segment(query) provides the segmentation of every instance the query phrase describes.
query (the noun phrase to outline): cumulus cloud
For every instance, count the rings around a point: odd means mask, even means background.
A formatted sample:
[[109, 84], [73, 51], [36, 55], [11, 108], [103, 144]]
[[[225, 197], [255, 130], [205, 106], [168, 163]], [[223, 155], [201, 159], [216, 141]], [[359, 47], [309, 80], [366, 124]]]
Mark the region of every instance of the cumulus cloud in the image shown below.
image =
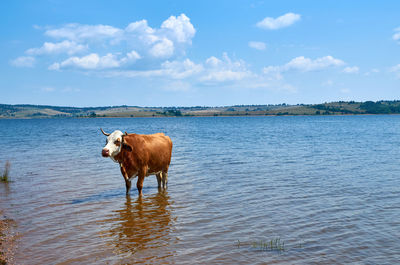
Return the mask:
[[266, 44], [264, 42], [250, 41], [248, 44], [249, 47], [254, 49], [261, 50], [265, 50], [266, 48]]
[[263, 74], [269, 79], [272, 80], [282, 80], [283, 78], [282, 71], [281, 67], [277, 66], [267, 66], [262, 69]]
[[345, 67], [343, 70], [344, 73], [353, 74], [358, 73], [359, 71], [359, 67], [355, 66], [351, 67]]
[[326, 56], [318, 58], [313, 60], [309, 58], [307, 58], [303, 56], [300, 56], [293, 59], [281, 68], [285, 71], [292, 70], [298, 70], [304, 72], [321, 70], [329, 67], [338, 66], [344, 65], [344, 62], [331, 56]]
[[[58, 28], [47, 29], [44, 35], [53, 38], [62, 40], [59, 42], [45, 42], [41, 47], [28, 49], [26, 53], [30, 55], [60, 55], [65, 54], [71, 55], [88, 51], [90, 52], [85, 56], [79, 57], [77, 56], [61, 59], [50, 66], [49, 69], [54, 70], [58, 70], [68, 68], [76, 68], [84, 70], [102, 69], [124, 67], [128, 64], [140, 59], [148, 66], [160, 65], [163, 61], [173, 59], [179, 56], [185, 55], [185, 50], [191, 43], [196, 31], [190, 20], [184, 13], [178, 16], [171, 16], [161, 23], [160, 28], [153, 28], [149, 26], [147, 20], [136, 21], [129, 24], [124, 28], [119, 28], [108, 25], [90, 25], [71, 23]], [[127, 54], [122, 58], [119, 54]], [[127, 53], [127, 49], [133, 51]], [[104, 57], [98, 54], [106, 54]]]
[[175, 61], [171, 62], [167, 61], [162, 64], [162, 69], [164, 69], [166, 74], [171, 77], [175, 79], [182, 79], [201, 73], [204, 69], [202, 65], [200, 64], [196, 64], [190, 60], [186, 59], [182, 61]]
[[123, 34], [123, 30], [118, 28], [107, 25], [84, 25], [76, 23], [71, 23], [59, 28], [46, 30], [45, 35], [59, 39], [66, 39], [74, 41], [78, 41], [78, 42], [86, 40], [99, 40], [107, 38], [115, 38]]
[[168, 58], [172, 56], [174, 52], [174, 45], [172, 41], [166, 38], [163, 38], [163, 39], [157, 42], [149, 51], [149, 52], [152, 57], [159, 58]]
[[160, 68], [156, 69], [148, 70], [124, 70], [112, 71], [106, 75], [112, 77], [120, 76], [132, 78], [139, 77], [157, 77], [171, 79], [185, 79], [201, 73], [203, 70], [202, 64], [196, 64], [189, 59], [186, 59], [182, 61], [166, 61], [161, 64]]
[[245, 62], [241, 60], [233, 60], [226, 54], [228, 53], [223, 53], [221, 60], [213, 56], [207, 59], [206, 62], [207, 67], [205, 72], [201, 78], [200, 76], [200, 81], [215, 82], [236, 81], [244, 79], [248, 77], [252, 76], [252, 71], [248, 70]]
[[201, 82], [202, 84], [215, 83], [220, 83], [232, 81], [239, 81], [247, 78], [257, 76], [249, 70], [245, 62], [241, 60], [233, 60], [225, 53], [219, 58], [212, 56], [205, 60], [205, 62], [197, 64], [190, 60], [190, 59], [170, 61], [164, 61], [159, 69], [136, 71], [138, 70], [114, 71], [110, 72], [108, 76], [122, 76], [134, 78], [135, 77], [155, 77], [178, 80], [182, 80], [191, 78], [193, 82]]
[[274, 30], [282, 28], [287, 27], [295, 23], [301, 19], [301, 15], [293, 13], [287, 13], [277, 18], [267, 17], [265, 18], [261, 21], [256, 24], [257, 27], [264, 29]]
[[222, 61], [219, 59], [213, 56], [212, 56], [205, 60], [207, 61], [205, 62], [208, 67], [212, 67], [215, 68], [222, 64]]
[[123, 64], [129, 63], [133, 63], [142, 58], [136, 51], [132, 50], [132, 51], [127, 53], [126, 56], [126, 57], [120, 59], [120, 62]]
[[282, 72], [295, 71], [306, 72], [323, 70], [328, 68], [333, 67], [341, 66], [345, 64], [345, 62], [339, 59], [337, 59], [331, 56], [326, 56], [314, 59], [307, 58], [303, 56], [299, 56], [291, 60], [287, 63], [283, 65], [279, 66], [267, 66], [263, 68], [263, 74], [268, 78], [272, 80], [282, 80], [283, 78]]
[[71, 57], [65, 60], [60, 63], [55, 63], [49, 66], [49, 70], [58, 70], [66, 68], [75, 68], [89, 70], [104, 69], [117, 68], [129, 63], [132, 63], [141, 58], [139, 54], [135, 51], [130, 51], [132, 52], [127, 53], [125, 57], [119, 58], [115, 55], [111, 53], [109, 53], [104, 56], [100, 56], [96, 53], [92, 53], [86, 56], [80, 57]]
[[229, 57], [227, 53], [223, 53], [221, 57], [212, 56], [199, 63], [195, 63], [189, 59], [179, 60], [168, 60], [162, 63], [159, 68], [146, 70], [146, 69], [139, 70], [123, 69], [110, 69], [106, 71], [102, 71], [102, 76], [111, 77], [142, 78], [150, 78], [153, 80], [158, 80], [164, 84], [169, 84], [160, 87], [161, 89], [177, 91], [187, 91], [193, 87], [202, 86], [213, 86], [217, 85], [221, 87], [227, 86], [242, 89], [264, 89], [276, 91], [281, 91], [289, 93], [297, 93], [297, 88], [289, 84], [285, 83], [283, 79], [272, 78], [264, 74], [258, 74], [250, 70], [246, 62], [242, 60]]
[[71, 57], [64, 61], [60, 63], [55, 63], [48, 68], [51, 70], [58, 70], [62, 68], [77, 68], [89, 70], [111, 68], [115, 68], [120, 66], [120, 62], [116, 59], [114, 55], [110, 53], [106, 55], [101, 57], [97, 53], [93, 53], [86, 56], [80, 57]]
[[61, 53], [66, 53], [70, 55], [73, 54], [84, 51], [89, 47], [87, 45], [77, 44], [77, 43], [73, 41], [66, 40], [58, 43], [46, 42], [45, 42], [42, 47], [38, 48], [32, 48], [27, 50], [26, 53], [32, 55], [54, 54]]
[[169, 35], [178, 42], [183, 43], [191, 43], [191, 40], [194, 36], [196, 31], [193, 26], [190, 22], [190, 20], [185, 14], [181, 14], [179, 17], [171, 16], [166, 20], [162, 23], [161, 28], [167, 30], [167, 34]]
[[22, 56], [15, 59], [10, 62], [13, 66], [18, 67], [33, 67], [35, 63], [35, 58], [30, 56]]

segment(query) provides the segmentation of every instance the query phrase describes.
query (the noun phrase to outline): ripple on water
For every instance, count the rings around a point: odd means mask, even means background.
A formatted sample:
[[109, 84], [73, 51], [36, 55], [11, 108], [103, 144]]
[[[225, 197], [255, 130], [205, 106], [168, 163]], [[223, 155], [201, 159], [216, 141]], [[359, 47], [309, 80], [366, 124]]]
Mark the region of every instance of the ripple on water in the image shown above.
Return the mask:
[[[399, 156], [400, 116], [348, 116], [344, 117], [281, 117], [146, 119], [104, 119], [0, 120], [0, 146], [9, 146], [19, 140], [22, 149], [0, 149], [0, 166], [6, 159], [11, 161], [13, 182], [6, 186], [0, 184], [0, 208], [4, 209], [18, 221], [18, 229], [22, 236], [17, 257], [18, 264], [131, 264], [136, 263], [165, 264], [206, 263], [217, 264], [396, 264], [400, 259], [400, 178]], [[98, 127], [141, 133], [166, 132], [174, 142], [173, 158], [170, 169], [168, 191], [158, 192], [155, 176], [145, 178], [144, 196], [139, 200], [133, 187], [131, 196], [125, 196], [124, 183], [117, 164], [99, 156], [105, 137], [98, 132]], [[252, 246], [253, 242], [267, 241], [277, 238], [285, 243], [285, 251], [268, 251]], [[20, 135], [5, 133], [9, 131], [19, 131]], [[45, 137], [50, 129], [54, 137]]]

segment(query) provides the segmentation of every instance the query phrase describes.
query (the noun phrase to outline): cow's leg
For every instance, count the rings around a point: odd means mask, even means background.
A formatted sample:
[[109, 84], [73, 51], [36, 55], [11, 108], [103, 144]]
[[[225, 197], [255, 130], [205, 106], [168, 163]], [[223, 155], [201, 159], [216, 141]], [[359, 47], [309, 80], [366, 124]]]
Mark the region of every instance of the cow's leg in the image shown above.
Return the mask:
[[163, 172], [162, 175], [162, 184], [164, 189], [166, 189], [168, 181], [168, 172]]
[[127, 196], [128, 195], [130, 191], [131, 187], [131, 180], [130, 180], [126, 178], [125, 177], [126, 191]]
[[144, 179], [144, 176], [139, 175], [138, 178], [137, 183], [137, 187], [139, 195], [140, 196], [142, 196], [142, 191]]
[[139, 171], [137, 183], [137, 187], [139, 194], [139, 196], [142, 196], [142, 191], [144, 179], [147, 173], [147, 167], [144, 167]]
[[127, 173], [123, 166], [121, 164], [120, 169], [122, 174], [124, 178], [126, 186], [126, 194], [128, 195], [130, 191], [131, 187], [131, 182]]
[[162, 177], [162, 172], [160, 172], [156, 174], [158, 185], [158, 189], [162, 188], [161, 187]]

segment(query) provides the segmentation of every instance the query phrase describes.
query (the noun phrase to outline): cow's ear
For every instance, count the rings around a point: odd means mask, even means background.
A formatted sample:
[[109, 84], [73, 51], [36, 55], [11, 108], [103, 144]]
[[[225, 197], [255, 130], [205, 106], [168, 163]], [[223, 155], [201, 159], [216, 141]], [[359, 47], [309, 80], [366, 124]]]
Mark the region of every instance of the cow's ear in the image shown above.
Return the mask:
[[128, 151], [132, 151], [132, 147], [124, 142], [122, 144], [122, 148]]

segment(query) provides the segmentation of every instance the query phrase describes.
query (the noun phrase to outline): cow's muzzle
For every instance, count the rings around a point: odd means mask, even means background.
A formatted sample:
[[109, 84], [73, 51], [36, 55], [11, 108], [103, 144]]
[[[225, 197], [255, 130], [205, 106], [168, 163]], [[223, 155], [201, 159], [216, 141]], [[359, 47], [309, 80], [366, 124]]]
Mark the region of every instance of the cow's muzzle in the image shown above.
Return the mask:
[[102, 156], [105, 157], [109, 157], [109, 150], [105, 149], [102, 149]]

